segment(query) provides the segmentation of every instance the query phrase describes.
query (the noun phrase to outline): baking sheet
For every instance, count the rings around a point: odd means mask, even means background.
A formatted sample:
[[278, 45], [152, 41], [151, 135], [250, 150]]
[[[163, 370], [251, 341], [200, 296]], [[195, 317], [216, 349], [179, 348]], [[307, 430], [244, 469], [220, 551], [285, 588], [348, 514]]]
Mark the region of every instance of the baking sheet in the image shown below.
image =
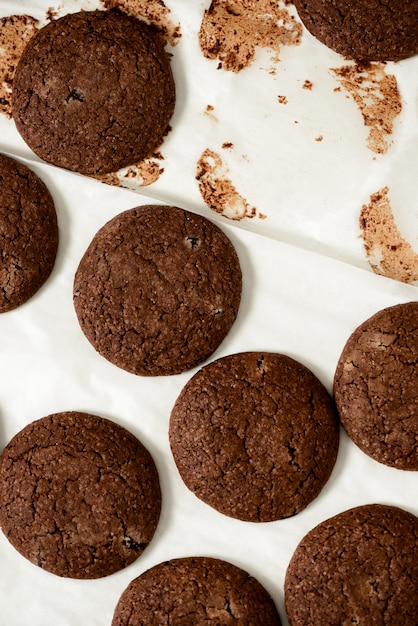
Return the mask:
[[[37, 295], [20, 308], [0, 316], [2, 347], [0, 354], [0, 447], [29, 422], [56, 411], [83, 410], [112, 419], [131, 430], [151, 450], [160, 474], [163, 496], [162, 518], [152, 543], [134, 564], [110, 577], [93, 581], [65, 580], [47, 573], [20, 557], [0, 532], [0, 583], [1, 623], [17, 626], [54, 624], [73, 626], [84, 623], [94, 626], [110, 624], [116, 602], [129, 581], [158, 562], [176, 557], [202, 554], [226, 559], [255, 575], [274, 598], [285, 626], [283, 583], [287, 564], [300, 538], [317, 523], [349, 507], [369, 502], [394, 503], [418, 515], [418, 473], [390, 469], [364, 456], [342, 432], [338, 460], [329, 482], [316, 500], [296, 517], [266, 524], [240, 522], [221, 515], [194, 497], [180, 480], [168, 444], [168, 422], [171, 408], [180, 390], [197, 369], [178, 376], [146, 379], [124, 372], [98, 356], [80, 330], [72, 304], [72, 281], [79, 261], [95, 232], [118, 212], [148, 202], [176, 204], [211, 218], [222, 227], [235, 244], [243, 269], [243, 297], [237, 321], [212, 359], [241, 350], [269, 350], [287, 353], [312, 369], [331, 392], [334, 369], [345, 341], [356, 326], [382, 307], [417, 299], [417, 286], [376, 274], [367, 258], [359, 225], [360, 208], [369, 203], [370, 195], [386, 186], [398, 232], [409, 244], [413, 266], [417, 232], [417, 58], [384, 67], [385, 74], [395, 74], [402, 96], [402, 113], [396, 117], [387, 152], [379, 155], [369, 149], [361, 111], [348, 92], [333, 90], [341, 86], [329, 70], [348, 63], [303, 32], [300, 45], [281, 47], [278, 61], [270, 49], [258, 47], [252, 64], [237, 73], [219, 66], [219, 61], [204, 58], [196, 38], [208, 1], [166, 0], [173, 25], [180, 24], [181, 36], [171, 50], [178, 97], [172, 128], [155, 160], [164, 171], [145, 188], [133, 174], [124, 181], [130, 190], [80, 176], [42, 163], [21, 141], [10, 118], [0, 114], [0, 150], [20, 159], [42, 177], [55, 199], [60, 231], [60, 247], [53, 273]], [[96, 8], [97, 2], [6, 2], [0, 1], [0, 14], [25, 13], [44, 21], [49, 7], [61, 14], [75, 8]], [[229, 206], [208, 206], [197, 179], [198, 163], [205, 152], [208, 177], [218, 183], [229, 180], [236, 192]], [[246, 218], [235, 213], [249, 209]]]

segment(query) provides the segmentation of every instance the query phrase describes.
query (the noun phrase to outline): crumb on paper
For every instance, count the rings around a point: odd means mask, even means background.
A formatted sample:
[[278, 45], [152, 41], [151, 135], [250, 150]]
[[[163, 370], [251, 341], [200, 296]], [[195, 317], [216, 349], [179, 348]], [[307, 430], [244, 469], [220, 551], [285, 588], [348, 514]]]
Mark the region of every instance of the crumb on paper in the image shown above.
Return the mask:
[[218, 119], [214, 112], [215, 108], [213, 105], [208, 104], [203, 114], [212, 120], [216, 122], [218, 122]]
[[57, 16], [59, 12], [59, 10], [54, 8], [55, 7], [49, 7], [46, 12], [46, 20], [49, 21], [53, 21]]
[[322, 142], [323, 140], [323, 135], [320, 135], [316, 137], [315, 140], [317, 142]]
[[199, 190], [203, 199], [209, 208], [227, 218], [234, 220], [241, 220], [245, 218], [257, 218], [264, 219], [266, 215], [259, 213], [255, 207], [250, 205], [238, 192], [232, 182], [227, 176], [228, 170], [222, 160], [221, 156], [210, 149], [206, 149], [202, 154], [197, 164], [196, 176], [199, 186]]
[[288, 102], [287, 97], [284, 95], [279, 95], [277, 98], [279, 103], [282, 104], [287, 104]]
[[392, 133], [394, 120], [400, 113], [402, 108], [401, 98], [398, 87], [396, 77], [385, 72], [385, 64], [376, 62], [370, 63], [358, 62], [338, 68], [331, 68], [334, 74], [356, 103], [363, 117], [364, 123], [370, 130], [367, 141], [368, 148], [377, 154], [383, 154], [387, 152], [391, 144], [388, 138]]
[[11, 100], [13, 79], [17, 64], [27, 44], [31, 38], [37, 31], [39, 27], [39, 21], [28, 15], [13, 15], [6, 17], [0, 18], [0, 112], [10, 118], [12, 115], [12, 105]]
[[225, 142], [222, 144], [222, 148], [225, 149], [232, 149], [234, 146], [235, 145], [231, 142]]
[[386, 186], [370, 196], [370, 203], [362, 207], [359, 220], [361, 233], [368, 262], [375, 273], [406, 283], [411, 283], [418, 280], [418, 253], [414, 251], [412, 247], [401, 235], [396, 225], [389, 198], [389, 188]]
[[302, 26], [289, 11], [285, 2], [274, 0], [248, 0], [244, 2], [240, 0], [212, 0], [209, 8], [205, 10], [198, 36], [201, 50], [206, 58], [219, 60], [218, 68], [223, 68], [230, 71], [238, 72], [250, 65], [254, 59], [257, 47], [262, 47], [271, 50], [274, 56], [272, 60], [277, 62], [279, 52], [282, 46], [289, 45], [299, 45], [302, 37]]
[[157, 181], [164, 171], [160, 163], [164, 158], [160, 153], [156, 153], [151, 157], [145, 159], [138, 164], [134, 164], [116, 172], [94, 176], [103, 183], [115, 186], [133, 188], [149, 186]]
[[308, 80], [305, 80], [303, 84], [302, 88], [306, 90], [312, 90], [313, 86], [313, 85], [312, 81]]
[[156, 28], [163, 40], [164, 44], [168, 43], [174, 47], [181, 36], [180, 25], [175, 25], [169, 18], [170, 9], [166, 7], [165, 3], [161, 0], [100, 0], [101, 4], [108, 9], [116, 8], [126, 13], [135, 17], [141, 17]]

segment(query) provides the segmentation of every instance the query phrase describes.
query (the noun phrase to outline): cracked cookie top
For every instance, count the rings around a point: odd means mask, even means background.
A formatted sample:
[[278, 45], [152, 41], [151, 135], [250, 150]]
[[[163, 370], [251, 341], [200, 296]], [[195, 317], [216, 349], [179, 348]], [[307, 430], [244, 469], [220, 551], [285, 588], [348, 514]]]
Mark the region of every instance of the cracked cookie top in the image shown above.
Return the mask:
[[377, 624], [391, 626], [415, 626], [418, 622], [418, 517], [400, 508], [378, 504], [367, 504], [343, 512], [319, 524], [304, 537], [296, 548], [288, 567], [285, 579], [285, 604], [290, 626], [320, 626]]
[[14, 547], [34, 564], [59, 576], [82, 579], [99, 578], [113, 573], [127, 566], [139, 557], [154, 535], [159, 518], [161, 506], [161, 495], [157, 471], [151, 455], [135, 436], [114, 422], [97, 416], [75, 412], [65, 412], [47, 416], [28, 425], [11, 440], [0, 457], [0, 523], [2, 531]]
[[300, 18], [312, 35], [331, 49], [349, 58], [361, 61], [396, 61], [410, 57], [418, 53], [418, 3], [414, 0], [355, 0], [293, 0]]
[[122, 595], [115, 609], [112, 626], [124, 626], [128, 624], [152, 624], [156, 626], [168, 626], [172, 624], [206, 624], [248, 626], [281, 626], [280, 617], [270, 596], [263, 586], [253, 577], [245, 571], [228, 562], [219, 559], [204, 557], [185, 557], [161, 563], [148, 570], [130, 583]]
[[112, 363], [134, 374], [148, 376], [177, 374], [196, 366], [210, 356], [226, 336], [236, 318], [240, 302], [242, 277], [238, 257], [230, 240], [215, 224], [205, 218], [176, 207], [145, 205], [121, 213], [104, 225], [95, 236], [79, 264], [74, 281], [74, 304], [80, 325], [87, 338], [98, 352]]
[[409, 302], [381, 310], [360, 325], [347, 340], [338, 362], [334, 379], [334, 397], [341, 421], [348, 435], [361, 450], [378, 462], [403, 470], [418, 470], [418, 302]]
[[21, 57], [13, 80], [12, 113], [18, 130], [31, 149], [44, 160], [58, 166], [89, 175], [111, 172], [135, 163], [152, 153], [161, 143], [174, 110], [175, 100], [175, 89], [169, 58], [156, 34], [145, 22], [117, 11], [85, 11], [66, 15], [47, 24], [31, 39]]
[[56, 258], [59, 237], [57, 219], [54, 202], [50, 193], [41, 179], [31, 170], [23, 164], [0, 153], [0, 313], [12, 310], [24, 303], [35, 294], [51, 274]]
[[336, 459], [339, 441], [338, 422], [332, 401], [324, 386], [309, 369], [286, 355], [271, 353], [248, 352], [230, 355], [213, 362], [196, 373], [182, 390], [172, 410], [169, 431], [171, 449], [180, 474], [187, 487], [199, 498], [222, 513], [245, 521], [266, 522], [285, 518], [299, 513], [319, 494], [330, 475]]

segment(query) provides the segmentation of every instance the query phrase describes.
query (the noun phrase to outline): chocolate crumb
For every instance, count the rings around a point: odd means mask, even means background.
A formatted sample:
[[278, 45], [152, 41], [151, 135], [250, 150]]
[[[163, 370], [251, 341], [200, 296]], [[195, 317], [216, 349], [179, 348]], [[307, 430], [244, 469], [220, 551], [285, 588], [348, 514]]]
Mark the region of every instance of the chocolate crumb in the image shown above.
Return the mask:
[[164, 159], [162, 153], [156, 152], [150, 157], [119, 171], [95, 176], [100, 181], [110, 185], [131, 188], [130, 181], [134, 181], [136, 186], [145, 187], [155, 183], [164, 172], [164, 168], [160, 166], [160, 161]]
[[392, 134], [394, 119], [400, 114], [402, 107], [401, 99], [395, 75], [385, 74], [385, 63], [368, 63], [356, 62], [356, 63], [338, 68], [331, 68], [331, 70], [356, 103], [363, 117], [364, 123], [370, 130], [367, 141], [368, 148], [378, 154], [385, 154], [391, 145], [387, 138]]
[[206, 149], [202, 154], [197, 164], [196, 176], [199, 186], [199, 190], [203, 199], [209, 208], [225, 217], [234, 220], [240, 220], [246, 218], [257, 218], [265, 219], [265, 215], [259, 213], [256, 208], [250, 205], [238, 192], [230, 179], [226, 176], [228, 169], [224, 164], [220, 155], [211, 150]]
[[39, 21], [28, 15], [13, 15], [6, 17], [0, 18], [0, 112], [11, 118], [12, 114], [12, 108], [11, 99], [13, 80], [17, 64], [28, 42], [39, 28]]
[[199, 42], [202, 52], [207, 59], [219, 59], [218, 69], [224, 68], [229, 71], [238, 72], [247, 67], [253, 62], [257, 47], [269, 48], [275, 55], [274, 60], [278, 61], [278, 53], [283, 45], [299, 45], [301, 41], [302, 31], [301, 25], [290, 12], [285, 3], [272, 0], [259, 0], [244, 3], [240, 0], [212, 0], [209, 8], [205, 10], [199, 33]]
[[362, 207], [359, 219], [360, 227], [367, 259], [373, 271], [378, 274], [406, 283], [411, 283], [418, 280], [418, 255], [400, 233], [396, 225], [389, 198], [389, 188], [386, 186], [370, 196], [370, 203]]
[[144, 19], [152, 26], [154, 26], [157, 31], [162, 38], [165, 44], [169, 44], [174, 47], [181, 36], [180, 25], [175, 25], [169, 18], [170, 9], [166, 7], [165, 3], [161, 0], [100, 0], [101, 4], [108, 9], [112, 9], [116, 8], [132, 16]]

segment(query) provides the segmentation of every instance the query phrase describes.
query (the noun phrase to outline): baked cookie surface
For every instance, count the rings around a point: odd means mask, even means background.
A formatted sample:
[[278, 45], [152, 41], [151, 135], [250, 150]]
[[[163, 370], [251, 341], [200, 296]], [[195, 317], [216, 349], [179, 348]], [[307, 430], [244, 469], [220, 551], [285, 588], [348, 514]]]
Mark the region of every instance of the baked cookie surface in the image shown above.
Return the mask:
[[34, 564], [59, 576], [83, 579], [99, 578], [113, 573], [127, 566], [140, 556], [153, 537], [159, 518], [161, 506], [161, 495], [157, 470], [149, 452], [132, 434], [120, 426], [106, 419], [84, 413], [66, 412], [51, 415], [31, 423], [16, 435], [6, 447], [0, 459], [0, 523], [3, 533], [17, 550]]
[[312, 35], [331, 49], [347, 57], [361, 61], [397, 61], [418, 54], [418, 3], [414, 0], [384, 2], [383, 0], [329, 0], [293, 0], [300, 18]]
[[121, 213], [107, 223], [95, 236], [79, 264], [74, 281], [74, 304], [81, 328], [90, 342], [99, 353], [114, 364], [134, 374], [149, 376], [177, 374], [193, 367], [206, 359], [222, 342], [235, 320], [240, 303], [242, 278], [239, 261], [232, 243], [216, 225], [205, 218], [176, 207], [145, 205]]
[[132, 581], [122, 595], [115, 610], [112, 626], [138, 626], [146, 624], [157, 626], [168, 626], [172, 624], [196, 625], [201, 624], [215, 624], [219, 626], [281, 626], [281, 621], [272, 599], [262, 585], [245, 571], [223, 560], [205, 557], [185, 557], [158, 564]]
[[51, 274], [56, 258], [59, 237], [57, 219], [53, 198], [42, 180], [31, 170], [23, 164], [5, 155], [0, 154], [0, 253], [1, 257], [0, 272], [0, 313], [12, 310], [24, 303], [35, 294]]
[[55, 165], [85, 174], [94, 174], [112, 172], [137, 162], [150, 154], [161, 144], [175, 106], [175, 88], [168, 55], [152, 30], [145, 22], [117, 11], [86, 11], [66, 15], [48, 24], [31, 39], [20, 60], [13, 80], [12, 110], [17, 129], [31, 149], [44, 160]]
[[418, 623], [418, 518], [409, 512], [396, 507], [377, 504], [371, 504], [354, 508], [339, 514], [319, 524], [304, 537], [296, 548], [288, 567], [285, 579], [285, 604], [290, 626], [328, 626], [339, 624], [414, 626]]
[[341, 421], [348, 435], [361, 450], [378, 462], [403, 470], [418, 470], [418, 302], [409, 302], [384, 309], [378, 312], [355, 329], [344, 347], [338, 362], [334, 379], [334, 397]]
[[209, 364], [192, 377], [182, 390], [172, 410], [169, 431], [171, 449], [179, 472], [185, 484], [199, 498], [222, 513], [245, 521], [268, 522], [295, 515], [303, 509], [319, 494], [330, 475], [336, 459], [339, 440], [338, 422], [331, 398], [319, 380], [306, 367], [285, 355], [270, 353], [246, 352], [227, 356]]

